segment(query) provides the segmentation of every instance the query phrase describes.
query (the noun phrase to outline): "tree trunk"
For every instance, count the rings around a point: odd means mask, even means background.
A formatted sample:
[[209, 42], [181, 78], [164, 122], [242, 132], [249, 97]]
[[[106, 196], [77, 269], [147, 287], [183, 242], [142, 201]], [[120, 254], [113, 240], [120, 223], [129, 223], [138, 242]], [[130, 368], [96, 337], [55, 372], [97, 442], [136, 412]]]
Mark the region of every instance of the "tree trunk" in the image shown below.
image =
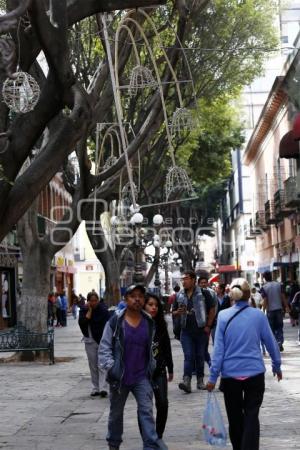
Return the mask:
[[18, 310], [18, 317], [24, 326], [31, 331], [40, 332], [47, 332], [47, 301], [50, 285], [50, 278], [51, 256], [43, 250], [41, 245], [36, 245], [35, 247], [23, 252], [23, 278], [21, 299]]
[[[120, 276], [119, 267], [115, 260], [112, 260], [106, 264], [102, 264], [104, 269], [105, 275], [105, 300], [108, 306], [116, 305], [121, 300], [120, 287]], [[100, 258], [101, 264], [102, 262]]]

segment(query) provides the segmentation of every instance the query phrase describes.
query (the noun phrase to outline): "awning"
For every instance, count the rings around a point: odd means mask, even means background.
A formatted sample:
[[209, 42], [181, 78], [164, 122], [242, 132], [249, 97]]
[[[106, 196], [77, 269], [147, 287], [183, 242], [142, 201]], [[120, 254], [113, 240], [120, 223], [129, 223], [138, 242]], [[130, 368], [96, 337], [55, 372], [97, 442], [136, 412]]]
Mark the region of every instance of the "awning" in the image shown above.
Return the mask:
[[219, 280], [220, 275], [218, 274], [214, 274], [209, 278], [208, 282], [211, 283], [218, 282]]
[[270, 272], [274, 270], [279, 267], [287, 267], [291, 264], [289, 262], [285, 262], [277, 261], [276, 263], [276, 261], [271, 264], [263, 266], [258, 267], [257, 272], [262, 273], [266, 272]]
[[299, 142], [295, 140], [294, 134], [294, 130], [291, 130], [285, 134], [282, 138], [280, 142], [279, 149], [279, 154], [280, 158], [299, 158]]
[[235, 265], [219, 265], [218, 267], [218, 271], [219, 273], [232, 272], [236, 272], [238, 270]]
[[259, 266], [257, 270], [257, 272], [262, 273], [271, 271], [270, 270], [270, 265], [267, 265], [263, 266]]
[[293, 129], [293, 134], [294, 140], [299, 141], [300, 139], [300, 113], [298, 113], [294, 120]]

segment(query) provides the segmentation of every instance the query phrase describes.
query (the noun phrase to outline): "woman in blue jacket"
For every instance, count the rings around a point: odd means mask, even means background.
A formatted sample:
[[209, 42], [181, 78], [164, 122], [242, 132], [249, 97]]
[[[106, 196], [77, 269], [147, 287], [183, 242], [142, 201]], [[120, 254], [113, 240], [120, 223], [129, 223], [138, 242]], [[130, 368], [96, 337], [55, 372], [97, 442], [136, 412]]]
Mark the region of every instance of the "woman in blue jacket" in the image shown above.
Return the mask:
[[279, 349], [269, 325], [267, 318], [259, 309], [249, 307], [248, 302], [251, 294], [248, 282], [241, 277], [232, 282], [230, 296], [235, 303], [232, 307], [220, 312], [218, 318], [214, 344], [214, 349], [209, 380], [207, 384], [208, 391], [213, 391], [218, 377], [221, 373], [225, 403], [229, 424], [229, 435], [234, 450], [258, 450], [260, 429], [259, 422], [259, 410], [262, 403], [265, 387], [265, 367], [261, 351], [261, 342], [264, 343], [272, 359], [273, 374], [277, 376], [278, 381], [282, 380], [281, 359]]

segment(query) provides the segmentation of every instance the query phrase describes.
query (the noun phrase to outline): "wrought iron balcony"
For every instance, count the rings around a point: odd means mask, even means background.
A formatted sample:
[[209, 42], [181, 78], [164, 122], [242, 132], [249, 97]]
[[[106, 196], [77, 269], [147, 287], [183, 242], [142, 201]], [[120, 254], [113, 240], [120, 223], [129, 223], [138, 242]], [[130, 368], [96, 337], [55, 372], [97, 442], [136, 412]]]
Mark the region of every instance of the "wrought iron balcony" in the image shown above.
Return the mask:
[[274, 205], [273, 201], [269, 200], [265, 203], [265, 219], [266, 225], [269, 225], [277, 223], [274, 212]]
[[256, 228], [265, 231], [268, 227], [268, 225], [266, 223], [266, 219], [265, 210], [258, 210], [260, 211], [256, 211], [255, 218], [255, 224]]
[[249, 222], [249, 224], [245, 225], [245, 237], [247, 240], [251, 239], [255, 239], [256, 236], [260, 234], [261, 234], [261, 229], [257, 227], [252, 219], [250, 219]]
[[278, 189], [274, 195], [274, 209], [275, 217], [278, 222], [282, 220], [283, 220], [283, 218], [288, 216], [294, 211], [290, 208], [286, 206], [286, 201], [285, 190], [281, 189], [279, 191]]
[[285, 196], [285, 206], [291, 208], [295, 208], [299, 206], [300, 206], [300, 191], [298, 196], [298, 192], [297, 181], [296, 177], [290, 177], [284, 182]]

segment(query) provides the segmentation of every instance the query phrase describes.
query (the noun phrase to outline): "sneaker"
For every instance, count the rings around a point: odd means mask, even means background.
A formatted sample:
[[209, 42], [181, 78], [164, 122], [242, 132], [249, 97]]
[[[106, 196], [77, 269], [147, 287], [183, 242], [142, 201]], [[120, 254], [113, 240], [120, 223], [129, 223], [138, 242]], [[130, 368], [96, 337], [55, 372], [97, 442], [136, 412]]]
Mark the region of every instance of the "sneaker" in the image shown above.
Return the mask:
[[160, 439], [156, 442], [160, 445], [159, 446], [160, 450], [168, 450], [168, 448], [166, 444], [165, 443], [162, 438], [158, 438]]
[[100, 391], [99, 395], [100, 395], [101, 398], [103, 398], [107, 397], [108, 394], [107, 391]]
[[203, 377], [197, 377], [197, 389], [200, 390], [206, 390], [206, 385], [204, 384]]
[[101, 394], [97, 391], [92, 391], [90, 395], [91, 397], [95, 397], [100, 395]]
[[183, 382], [179, 383], [178, 387], [182, 390], [187, 393], [191, 393], [191, 378], [188, 376], [184, 376], [183, 378]]

